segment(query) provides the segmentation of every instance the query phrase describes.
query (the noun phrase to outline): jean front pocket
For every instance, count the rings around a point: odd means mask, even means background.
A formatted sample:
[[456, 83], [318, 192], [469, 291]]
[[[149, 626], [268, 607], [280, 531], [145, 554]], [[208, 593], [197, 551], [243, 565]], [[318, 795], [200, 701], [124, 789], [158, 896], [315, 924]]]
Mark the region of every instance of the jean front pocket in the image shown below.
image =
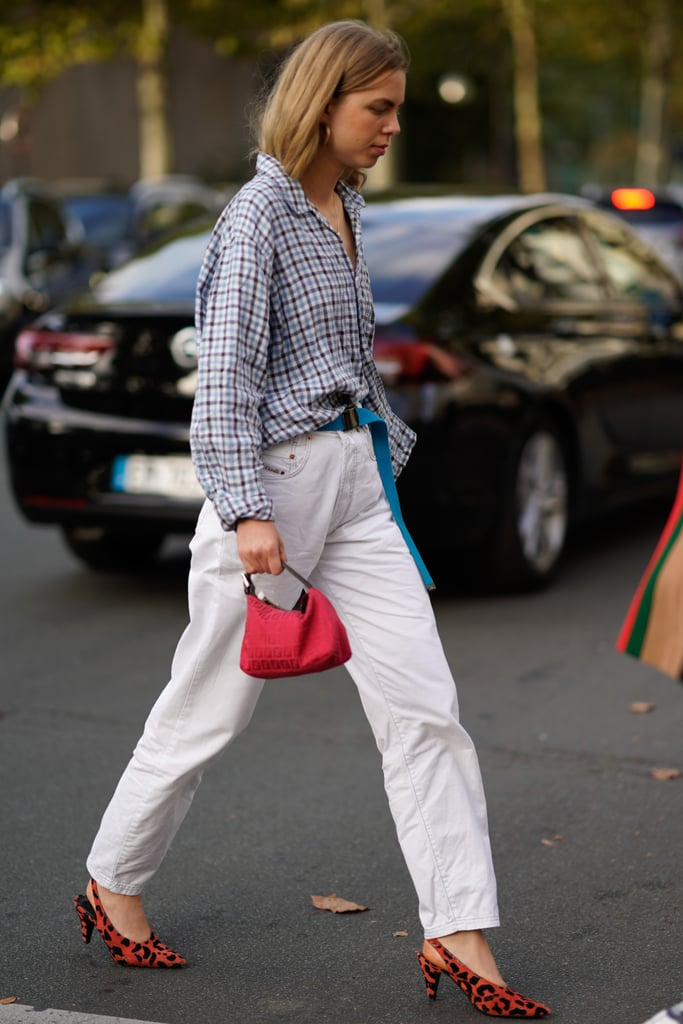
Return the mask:
[[362, 429], [365, 439], [368, 455], [371, 460], [377, 462], [376, 455], [372, 434], [370, 426], [366, 425]]
[[312, 441], [312, 434], [303, 434], [271, 446], [261, 452], [261, 458], [264, 477], [268, 478], [272, 475], [283, 478], [290, 478], [299, 474], [304, 468], [310, 456]]

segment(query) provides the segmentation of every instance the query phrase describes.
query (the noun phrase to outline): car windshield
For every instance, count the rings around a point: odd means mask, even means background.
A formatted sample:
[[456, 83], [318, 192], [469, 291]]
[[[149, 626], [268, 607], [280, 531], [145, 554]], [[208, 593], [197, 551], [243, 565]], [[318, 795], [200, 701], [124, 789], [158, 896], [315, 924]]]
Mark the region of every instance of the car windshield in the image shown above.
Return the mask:
[[104, 277], [95, 289], [95, 296], [98, 302], [109, 303], [122, 303], [181, 304], [194, 301], [197, 279], [210, 234], [210, 230], [204, 229], [177, 238], [129, 262]]
[[376, 303], [410, 305], [418, 301], [464, 247], [482, 218], [480, 208], [462, 207], [421, 206], [417, 203], [398, 206], [367, 206], [363, 213], [363, 243], [372, 285], [373, 298]]
[[83, 226], [86, 239], [92, 244], [107, 246], [126, 238], [129, 232], [133, 204], [131, 198], [124, 193], [110, 193], [67, 197], [62, 201], [68, 211], [77, 218]]

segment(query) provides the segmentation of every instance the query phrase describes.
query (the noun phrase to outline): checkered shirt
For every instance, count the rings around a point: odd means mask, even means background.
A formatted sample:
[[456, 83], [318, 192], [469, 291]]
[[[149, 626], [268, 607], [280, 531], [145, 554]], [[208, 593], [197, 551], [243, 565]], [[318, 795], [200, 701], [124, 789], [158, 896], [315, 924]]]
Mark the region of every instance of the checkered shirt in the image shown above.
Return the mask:
[[208, 245], [198, 281], [196, 315], [199, 344], [198, 380], [191, 427], [192, 458], [199, 482], [215, 506], [225, 528], [232, 529], [239, 518], [273, 519], [273, 508], [262, 482], [261, 451], [276, 443], [316, 429], [331, 420], [348, 404], [362, 404], [387, 420], [395, 475], [405, 466], [416, 436], [391, 410], [372, 355], [374, 312], [360, 229], [361, 195], [341, 182], [337, 187], [353, 230], [357, 254], [355, 272], [339, 236], [308, 199], [299, 182], [288, 177], [276, 159], [260, 153], [255, 176], [240, 189], [219, 218]]

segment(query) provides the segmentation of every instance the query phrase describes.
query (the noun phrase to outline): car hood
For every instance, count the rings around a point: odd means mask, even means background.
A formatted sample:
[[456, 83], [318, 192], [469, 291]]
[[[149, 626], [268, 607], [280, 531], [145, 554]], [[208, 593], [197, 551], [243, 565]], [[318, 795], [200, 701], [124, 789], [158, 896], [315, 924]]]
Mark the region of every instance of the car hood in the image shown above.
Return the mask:
[[375, 320], [377, 325], [381, 326], [385, 326], [394, 322], [400, 319], [407, 314], [410, 308], [409, 304], [401, 303], [379, 302], [375, 306]]

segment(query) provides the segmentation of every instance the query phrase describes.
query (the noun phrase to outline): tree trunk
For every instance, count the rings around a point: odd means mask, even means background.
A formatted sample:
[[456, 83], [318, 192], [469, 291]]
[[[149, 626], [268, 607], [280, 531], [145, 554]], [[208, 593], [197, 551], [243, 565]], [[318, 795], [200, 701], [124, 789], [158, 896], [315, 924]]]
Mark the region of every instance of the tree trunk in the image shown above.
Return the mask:
[[170, 173], [172, 166], [172, 148], [168, 121], [167, 100], [167, 57], [169, 37], [169, 17], [167, 0], [142, 0], [142, 20], [138, 51], [137, 91], [139, 114], [139, 158], [141, 179]]
[[666, 135], [665, 131], [672, 55], [672, 33], [671, 12], [667, 0], [661, 0], [652, 18], [644, 45], [639, 128], [635, 172], [636, 184], [657, 186], [664, 183], [668, 175], [668, 154], [666, 150]]
[[546, 184], [542, 147], [542, 134], [538, 88], [538, 58], [529, 0], [502, 0], [503, 7], [511, 37], [513, 51], [514, 79], [513, 89], [519, 187], [524, 192], [544, 191]]

